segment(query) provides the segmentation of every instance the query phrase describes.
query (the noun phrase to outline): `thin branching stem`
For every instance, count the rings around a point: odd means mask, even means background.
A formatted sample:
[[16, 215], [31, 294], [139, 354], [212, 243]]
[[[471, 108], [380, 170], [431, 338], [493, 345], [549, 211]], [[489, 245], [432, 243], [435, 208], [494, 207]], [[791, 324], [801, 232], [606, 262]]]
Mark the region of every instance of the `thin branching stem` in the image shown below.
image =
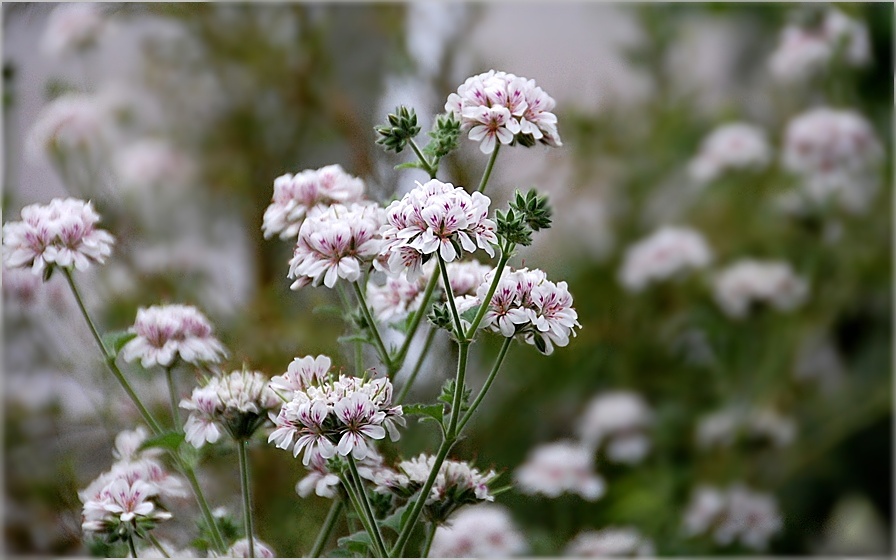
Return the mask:
[[437, 251], [438, 262], [443, 281], [443, 285], [446, 286], [445, 291], [454, 322], [454, 329], [458, 342], [463, 341], [464, 339], [463, 326], [457, 311], [455, 299], [452, 291], [450, 288], [449, 278], [445, 261]]
[[383, 363], [388, 365], [390, 362], [390, 357], [379, 332], [377, 325], [372, 316], [369, 309], [362, 289], [359, 282], [355, 281], [353, 285], [358, 301], [360, 307], [370, 330], [373, 334], [375, 346]]
[[462, 418], [458, 426], [458, 432], [460, 433], [482, 401], [494, 380], [501, 366], [513, 340], [512, 336], [504, 339], [504, 341], [494, 364], [489, 374], [480, 391]]
[[236, 442], [238, 449], [239, 464], [241, 480], [241, 490], [243, 501], [244, 527], [249, 549], [249, 558], [255, 558], [254, 541], [254, 535], [251, 502], [251, 495], [249, 465], [247, 450], [248, 444], [248, 440], [238, 440]]
[[484, 193], [494, 166], [501, 144], [496, 142], [494, 150], [491, 155], [489, 159], [485, 170], [482, 177], [479, 185], [477, 189], [477, 192]]
[[316, 539], [312, 549], [308, 556], [312, 558], [319, 558], [329, 540], [338, 519], [344, 508], [345, 502], [338, 496], [334, 499], [326, 518]]

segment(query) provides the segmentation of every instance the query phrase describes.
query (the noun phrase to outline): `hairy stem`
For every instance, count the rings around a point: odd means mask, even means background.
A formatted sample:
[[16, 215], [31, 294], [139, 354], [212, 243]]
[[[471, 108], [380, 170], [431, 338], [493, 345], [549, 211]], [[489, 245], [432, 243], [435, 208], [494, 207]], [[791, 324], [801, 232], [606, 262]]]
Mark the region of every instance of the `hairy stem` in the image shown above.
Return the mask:
[[428, 355], [429, 350], [436, 335], [437, 329], [431, 328], [427, 334], [421, 353], [410, 375], [393, 403], [395, 405], [401, 404], [408, 393], [411, 387], [414, 383], [425, 360]]
[[409, 144], [424, 167], [424, 170], [429, 174], [431, 179], [435, 178], [438, 168], [427, 159], [424, 155], [419, 147], [413, 139], [409, 139]]
[[436, 253], [438, 260], [439, 266], [445, 288], [446, 295], [452, 315], [454, 323], [454, 327], [455, 334], [459, 343], [464, 340], [463, 327], [457, 310], [454, 296], [450, 286], [449, 278], [445, 261], [438, 252]]
[[482, 388], [462, 418], [458, 427], [458, 432], [461, 432], [480, 404], [495, 378], [501, 366], [514, 338], [510, 337], [505, 339], [494, 364]]
[[373, 333], [374, 337], [375, 346], [384, 364], [390, 364], [390, 357], [381, 337], [376, 323], [371, 315], [362, 289], [359, 282], [355, 281], [353, 285], [358, 301], [365, 318], [368, 323], [370, 331]]
[[309, 555], [312, 558], [318, 558], [322, 552], [331, 535], [339, 516], [344, 508], [345, 502], [338, 495], [334, 500]]
[[428, 558], [432, 544], [437, 527], [436, 523], [431, 523], [427, 528], [425, 541], [423, 547], [421, 551], [421, 558]]
[[481, 179], [480, 183], [477, 189], [477, 192], [484, 193], [494, 166], [501, 144], [497, 142], [494, 149], [489, 159], [483, 175]]
[[137, 558], [137, 554], [134, 541], [133, 534], [131, 531], [128, 531], [127, 540], [128, 545], [131, 557], [133, 558]]
[[374, 548], [374, 552], [378, 557], [385, 558], [389, 556], [385, 548], [380, 548], [379, 544], [375, 536], [374, 521], [369, 518], [364, 507], [361, 503], [360, 498], [352, 480], [348, 477], [342, 474], [340, 478], [355, 511], [364, 529], [369, 535]]
[[211, 531], [215, 546], [220, 552], [224, 552], [226, 548], [224, 540], [217, 523], [213, 515], [196, 476], [193, 468], [183, 463], [177, 456], [173, 454], [180, 469], [184, 474], [188, 481], [199, 506], [202, 514]]
[[155, 537], [151, 532], [147, 532], [147, 538], [154, 547], [166, 558], [170, 558], [170, 555]]
[[368, 496], [364, 488], [363, 482], [353, 457], [350, 453], [347, 458], [351, 474], [360, 496], [360, 501], [372, 527], [372, 534], [371, 536], [374, 540], [377, 547], [385, 554], [387, 554], [387, 548], [374, 515], [373, 510], [370, 504]]
[[177, 390], [174, 379], [172, 375], [172, 367], [170, 366], [165, 367], [167, 383], [168, 385], [170, 402], [172, 413], [172, 418], [174, 425], [176, 431], [182, 431], [182, 426], [178, 406], [178, 401]]
[[249, 465], [247, 453], [248, 440], [237, 440], [240, 473], [241, 475], [241, 487], [243, 502], [244, 524], [244, 528], [248, 542], [249, 552], [249, 557], [254, 559], [254, 536], [251, 506], [251, 493], [250, 486]]
[[469, 342], [464, 341], [459, 344], [459, 353], [457, 371], [455, 382], [455, 390], [452, 401], [451, 415], [447, 432], [451, 439], [456, 439], [458, 432], [458, 426], [461, 415], [461, 407], [463, 399], [465, 375], [466, 368], [469, 349]]

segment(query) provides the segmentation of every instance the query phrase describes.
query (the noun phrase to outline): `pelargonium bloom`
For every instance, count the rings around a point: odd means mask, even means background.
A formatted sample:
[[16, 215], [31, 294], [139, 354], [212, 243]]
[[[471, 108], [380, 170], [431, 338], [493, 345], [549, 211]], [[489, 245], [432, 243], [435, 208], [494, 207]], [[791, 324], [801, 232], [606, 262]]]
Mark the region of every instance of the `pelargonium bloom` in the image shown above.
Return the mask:
[[[249, 551], [249, 542], [247, 538], [242, 538], [232, 544], [222, 557], [227, 558], [250, 558]], [[274, 558], [277, 556], [270, 545], [256, 538], [253, 538], [254, 558]], [[218, 556], [214, 551], [210, 551], [212, 557]]]
[[512, 144], [515, 140], [527, 146], [539, 142], [556, 147], [562, 146], [557, 127], [557, 118], [552, 112], [556, 102], [531, 80], [503, 72], [491, 71], [468, 78], [455, 93], [450, 94], [444, 109], [460, 120], [462, 130], [469, 131], [469, 139], [480, 142], [480, 150], [484, 153], [492, 153], [499, 144]]
[[143, 367], [147, 369], [156, 365], [169, 367], [178, 359], [194, 365], [217, 363], [227, 356], [227, 351], [214, 335], [212, 326], [208, 319], [196, 308], [188, 305], [171, 304], [139, 309], [134, 325], [128, 330], [138, 335], [123, 346], [121, 352], [124, 360], [130, 362], [139, 358]]
[[745, 123], [728, 123], [716, 129], [703, 140], [698, 154], [692, 161], [689, 169], [692, 176], [699, 181], [706, 182], [713, 180], [730, 170], [760, 170], [766, 167], [771, 159], [771, 150], [764, 132], [756, 126]]
[[80, 51], [94, 44], [100, 36], [106, 25], [106, 19], [100, 6], [92, 3], [71, 3], [58, 5], [48, 16], [41, 40], [41, 48], [45, 54], [53, 56], [61, 56], [72, 51]]
[[766, 442], [776, 447], [784, 447], [792, 443], [796, 436], [797, 426], [793, 419], [782, 415], [773, 408], [748, 407], [739, 405], [725, 408], [701, 417], [696, 427], [696, 442], [701, 448], [730, 447], [741, 437], [754, 441]]
[[481, 504], [465, 508], [450, 518], [447, 523], [437, 526], [430, 552], [432, 558], [457, 558], [464, 557], [479, 558], [508, 557], [522, 555], [527, 549], [526, 539], [515, 524], [506, 508], [492, 504]]
[[128, 481], [118, 477], [84, 502], [82, 517], [82, 528], [85, 532], [104, 533], [113, 533], [122, 524], [152, 523], [170, 519], [170, 513], [158, 509], [152, 499], [156, 492], [153, 486], [141, 480]]
[[410, 281], [422, 276], [422, 266], [437, 252], [446, 263], [459, 258], [466, 252], [472, 252], [479, 248], [494, 257], [494, 247], [498, 242], [495, 223], [487, 217], [491, 200], [481, 193], [475, 192], [471, 195], [461, 187], [456, 186], [433, 179], [424, 184], [419, 184], [400, 200], [392, 202], [386, 210], [386, 222], [382, 229], [383, 251], [375, 265], [394, 274], [406, 273]]
[[639, 394], [633, 392], [620, 390], [603, 392], [595, 397], [588, 405], [579, 423], [579, 434], [583, 443], [595, 449], [603, 447], [609, 460], [621, 463], [637, 463], [645, 457], [650, 448], [650, 440], [646, 432], [653, 420], [651, 409]]
[[532, 451], [524, 464], [517, 469], [515, 477], [521, 492], [532, 495], [543, 495], [554, 499], [564, 493], [574, 493], [589, 501], [595, 501], [605, 493], [605, 484], [602, 478], [594, 472], [593, 453], [590, 448], [570, 441], [562, 441], [539, 446]]
[[91, 203], [72, 198], [63, 199], [55, 198], [48, 205], [34, 204], [24, 207], [21, 212], [21, 221], [6, 223], [3, 227], [3, 263], [10, 268], [30, 268], [34, 274], [42, 274], [48, 266], [57, 266], [86, 270], [93, 263], [103, 264], [110, 254], [114, 238], [106, 231], [95, 227], [101, 218], [93, 208]]
[[326, 460], [337, 455], [345, 457], [350, 455], [360, 461], [374, 452], [371, 441], [384, 438], [387, 433], [394, 442], [399, 436], [397, 428], [405, 423], [401, 406], [392, 406], [392, 384], [387, 378], [367, 379], [342, 375], [335, 377], [330, 375], [325, 378], [313, 377], [303, 389], [294, 391], [290, 401], [282, 404], [278, 413], [270, 416], [276, 427], [268, 438], [268, 442], [297, 456], [304, 451], [303, 464], [308, 466], [313, 457], [319, 456]]
[[303, 391], [310, 386], [323, 382], [327, 379], [331, 368], [331, 359], [323, 354], [315, 357], [307, 356], [301, 358], [297, 357], [290, 364], [284, 374], [272, 377], [270, 385], [272, 389], [283, 392], [290, 398], [295, 391]]
[[778, 310], [787, 311], [794, 309], [804, 302], [809, 290], [807, 282], [796, 275], [788, 263], [772, 261], [767, 262], [750, 259], [742, 259], [717, 274], [714, 280], [714, 296], [718, 304], [727, 315], [734, 318], [744, 318], [748, 313], [752, 304], [765, 303]]
[[316, 286], [322, 282], [327, 288], [333, 288], [339, 277], [352, 283], [360, 278], [363, 265], [367, 264], [379, 254], [381, 247], [380, 229], [383, 222], [383, 210], [375, 204], [355, 204], [348, 206], [336, 204], [312, 213], [305, 219], [300, 228], [293, 258], [289, 262], [289, 278], [294, 279], [291, 289], [298, 289], [309, 284]]
[[578, 534], [566, 547], [566, 556], [584, 558], [593, 557], [597, 558], [618, 557], [654, 557], [654, 546], [651, 540], [643, 536], [634, 527], [609, 527], [596, 531], [585, 531]]
[[682, 276], [689, 272], [705, 268], [712, 261], [712, 253], [702, 235], [698, 232], [689, 228], [665, 226], [661, 228], [646, 238], [639, 241], [627, 249], [619, 275], [620, 281], [627, 290], [635, 292], [640, 291], [652, 283]]
[[[307, 467], [310, 472], [296, 483], [296, 492], [301, 497], [306, 497], [313, 493], [324, 498], [334, 498], [337, 494], [337, 488], [340, 483], [339, 476], [328, 469], [328, 459], [321, 454], [317, 448], [311, 451], [311, 458]], [[358, 473], [362, 478], [371, 482], [375, 482], [378, 474], [384, 469], [382, 456], [371, 446], [366, 456], [357, 463]]]
[[222, 428], [236, 440], [247, 440], [264, 423], [270, 413], [278, 408], [282, 401], [269, 386], [270, 381], [263, 373], [255, 371], [237, 370], [227, 375], [220, 375], [210, 378], [204, 386], [195, 388], [190, 399], [182, 399], [179, 407], [192, 412], [184, 425], [186, 440], [198, 449], [206, 443], [215, 443], [220, 437]]
[[769, 540], [784, 527], [775, 498], [771, 495], [753, 491], [741, 484], [735, 484], [723, 490], [707, 486], [700, 486], [694, 492], [684, 517], [684, 531], [689, 537], [710, 532], [717, 544], [726, 545], [739, 541], [742, 545], [755, 550], [762, 550], [766, 548]]
[[[520, 269], [513, 271], [508, 266], [499, 281], [480, 326], [509, 338], [517, 336], [544, 354], [552, 354], [555, 345], [563, 347], [568, 344], [570, 335], [576, 336], [574, 328], [581, 328], [566, 282], [554, 283], [548, 280], [544, 272], [538, 269]], [[477, 298], [480, 303], [486, 298], [496, 270], [494, 269], [485, 275], [477, 291]]]
[[272, 201], [264, 213], [262, 230], [266, 239], [276, 234], [282, 239], [294, 237], [299, 232], [302, 222], [314, 207], [324, 207], [336, 204], [348, 205], [355, 202], [361, 202], [364, 196], [365, 186], [363, 181], [346, 173], [340, 165], [330, 165], [316, 170], [306, 170], [294, 175], [287, 173], [275, 179]]

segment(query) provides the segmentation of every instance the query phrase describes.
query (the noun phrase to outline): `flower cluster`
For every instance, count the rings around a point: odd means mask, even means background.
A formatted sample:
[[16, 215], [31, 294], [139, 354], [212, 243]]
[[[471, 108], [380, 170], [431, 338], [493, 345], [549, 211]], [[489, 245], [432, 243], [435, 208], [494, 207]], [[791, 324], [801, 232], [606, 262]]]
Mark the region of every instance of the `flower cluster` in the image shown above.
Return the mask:
[[[270, 545], [256, 538], [253, 539], [254, 556], [250, 556], [249, 546], [249, 542], [247, 538], [242, 538], [233, 543], [221, 557], [226, 558], [273, 558], [277, 557]], [[211, 557], [218, 557], [214, 551], [210, 551]]]
[[698, 155], [691, 161], [689, 170], [692, 177], [701, 182], [708, 182], [714, 180], [726, 172], [732, 170], [760, 170], [766, 167], [771, 159], [771, 151], [764, 132], [756, 126], [745, 123], [729, 123], [716, 129], [703, 140]]
[[516, 470], [515, 478], [521, 492], [532, 495], [543, 495], [554, 499], [565, 493], [574, 493], [589, 501], [595, 501], [605, 493], [605, 484], [602, 478], [594, 473], [594, 462], [592, 449], [572, 441], [561, 441], [536, 447], [529, 455], [526, 462]]
[[438, 526], [434, 536], [429, 556], [436, 558], [453, 558], [470, 557], [474, 558], [507, 557], [520, 555], [527, 551], [526, 540], [514, 523], [505, 508], [490, 504], [481, 504], [461, 510], [449, 520], [447, 524]]
[[56, 198], [46, 205], [34, 204], [24, 207], [21, 212], [21, 221], [6, 223], [3, 228], [3, 263], [10, 268], [30, 268], [36, 274], [43, 274], [48, 267], [57, 266], [85, 270], [93, 263], [103, 263], [110, 254], [114, 239], [109, 233], [96, 227], [100, 217], [93, 208], [91, 203], [72, 198], [62, 199]]
[[731, 407], [716, 412], [703, 417], [698, 424], [696, 430], [696, 439], [699, 446], [705, 448], [720, 446], [729, 447], [741, 436], [756, 441], [767, 441], [777, 447], [783, 447], [789, 445], [795, 438], [797, 429], [796, 425], [792, 419], [783, 416], [775, 410], [770, 408], [757, 408]]
[[50, 14], [41, 39], [41, 46], [44, 53], [51, 56], [60, 56], [73, 51], [80, 51], [94, 44], [106, 26], [106, 20], [99, 5], [90, 3], [59, 4]]
[[355, 202], [361, 202], [364, 197], [365, 186], [363, 181], [346, 173], [340, 165], [331, 165], [315, 170], [305, 170], [295, 175], [285, 174], [275, 179], [272, 201], [264, 213], [262, 228], [266, 239], [278, 234], [283, 239], [295, 237], [298, 232], [305, 217], [316, 207], [324, 207], [336, 204], [348, 205]]
[[805, 180], [804, 190], [811, 200], [822, 202], [832, 198], [842, 204], [846, 209], [858, 212], [866, 208], [876, 186], [873, 176], [874, 165], [882, 159], [884, 152], [870, 123], [855, 111], [839, 110], [821, 107], [810, 110], [795, 117], [788, 125], [785, 133], [783, 160], [785, 167]]
[[29, 131], [27, 139], [27, 149], [30, 157], [36, 157], [46, 151], [61, 149], [94, 150], [109, 136], [112, 122], [112, 108], [108, 100], [98, 95], [68, 93], [58, 97], [44, 107]]
[[296, 290], [309, 284], [316, 286], [323, 282], [326, 287], [333, 288], [340, 277], [352, 283], [360, 278], [363, 265], [369, 263], [379, 254], [381, 247], [380, 231], [383, 221], [383, 209], [372, 203], [354, 203], [348, 206], [337, 204], [327, 207], [319, 207], [317, 211], [312, 211], [301, 224], [293, 257], [289, 262], [289, 278], [294, 280], [291, 289]]
[[494, 246], [498, 243], [494, 222], [488, 218], [490, 199], [478, 192], [471, 194], [459, 187], [433, 179], [424, 184], [419, 184], [401, 199], [393, 202], [386, 209], [386, 220], [381, 232], [383, 247], [377, 266], [394, 274], [406, 273], [409, 280], [417, 279], [423, 272], [423, 264], [437, 252], [445, 262], [451, 262], [463, 255], [464, 251], [472, 252], [479, 248], [494, 256]]
[[642, 290], [651, 283], [683, 275], [690, 271], [705, 268], [712, 261], [712, 253], [702, 235], [689, 228], [667, 226], [660, 229], [648, 237], [636, 243], [627, 249], [619, 277], [621, 282], [626, 289], [635, 292]]
[[796, 81], [803, 81], [827, 69], [832, 61], [837, 60], [849, 66], [863, 66], [870, 60], [870, 41], [867, 28], [857, 21], [853, 20], [837, 9], [829, 9], [820, 19], [816, 25], [789, 25], [782, 31], [779, 44], [769, 62], [770, 70], [775, 78], [785, 82]]
[[693, 536], [711, 532], [715, 541], [722, 546], [738, 541], [743, 545], [755, 550], [764, 550], [770, 538], [782, 529], [783, 525], [774, 496], [755, 492], [737, 483], [725, 490], [705, 486], [701, 486], [695, 490], [685, 516], [684, 527], [686, 535]]
[[808, 293], [808, 286], [806, 281], [796, 275], [788, 264], [783, 262], [766, 262], [749, 259], [745, 259], [735, 263], [717, 274], [714, 280], [714, 295], [718, 304], [727, 315], [736, 318], [746, 317], [752, 303], [766, 303], [776, 309], [785, 311], [794, 309], [804, 301]]
[[557, 117], [551, 112], [555, 106], [555, 101], [531, 80], [503, 72], [491, 71], [468, 78], [455, 93], [450, 94], [444, 109], [460, 120], [462, 131], [469, 131], [469, 139], [480, 142], [480, 150], [487, 154], [495, 150], [499, 142], [506, 145], [516, 141], [524, 145], [534, 145], [536, 141], [555, 147], [562, 145], [557, 128]]
[[214, 443], [219, 440], [223, 429], [236, 440], [242, 441], [250, 438], [269, 416], [282, 402], [275, 392], [269, 387], [269, 379], [263, 374], [256, 371], [238, 370], [226, 375], [218, 375], [210, 378], [205, 385], [194, 389], [190, 398], [180, 401], [180, 407], [191, 412], [184, 426], [186, 440], [198, 449], [206, 443]]
[[[455, 510], [463, 505], [486, 501], [494, 501], [494, 497], [490, 494], [488, 484], [498, 476], [494, 471], [483, 473], [466, 462], [450, 460], [445, 460], [441, 466], [426, 502], [426, 513], [429, 518], [437, 522], [442, 522]], [[385, 469], [376, 474], [375, 479], [378, 491], [394, 493], [402, 498], [409, 498], [424, 486], [435, 464], [435, 456], [422, 454], [417, 457], [400, 462], [397, 466], [397, 470]]]
[[102, 474], [78, 494], [83, 504], [82, 528], [85, 532], [103, 535], [113, 540], [123, 536], [137, 527], [151, 528], [155, 523], [169, 519], [171, 515], [157, 504], [160, 497], [180, 498], [188, 496], [183, 481], [167, 472], [163, 465], [157, 460], [159, 449], [140, 450], [141, 445], [146, 441], [147, 433], [142, 427], [132, 431], [121, 432], [116, 438], [113, 454], [117, 461], [110, 470]]
[[184, 362], [197, 365], [219, 362], [228, 354], [223, 345], [214, 337], [211, 323], [197, 308], [188, 305], [173, 304], [139, 308], [134, 325], [128, 331], [137, 335], [122, 347], [121, 353], [124, 360], [130, 362], [139, 359], [144, 369], [157, 365], [170, 368], [178, 358]]
[[592, 557], [598, 558], [615, 557], [654, 557], [654, 549], [653, 542], [639, 533], [634, 527], [610, 527], [596, 531], [586, 531], [579, 534], [567, 545], [566, 552], [567, 556], [583, 558]]
[[[325, 460], [340, 455], [362, 460], [372, 452], [370, 440], [381, 440], [388, 432], [393, 442], [399, 438], [397, 427], [405, 424], [401, 406], [391, 406], [393, 385], [387, 378], [367, 379], [342, 375], [321, 377], [314, 373], [307, 376], [298, 375], [278, 377], [274, 385], [292, 392], [291, 399], [282, 406], [274, 421], [276, 427], [267, 440], [279, 448], [292, 451], [295, 457], [304, 449], [303, 464], [307, 466], [316, 453]], [[323, 365], [322, 361], [307, 371], [320, 372]]]
[[579, 434], [582, 442], [587, 446], [596, 449], [605, 444], [606, 457], [612, 461], [622, 463], [637, 463], [645, 457], [650, 448], [650, 441], [646, 432], [653, 420], [652, 412], [641, 396], [636, 393], [627, 391], [609, 391], [598, 395], [590, 402], [579, 423]]
[[[498, 283], [480, 327], [499, 333], [506, 337], [518, 336], [527, 343], [536, 346], [543, 354], [552, 354], [555, 345], [563, 347], [568, 344], [570, 335], [576, 336], [575, 327], [581, 328], [575, 310], [572, 306], [573, 299], [564, 280], [558, 283], [550, 282], [542, 270], [522, 268], [514, 271], [506, 268]], [[481, 302], [485, 300], [496, 270], [492, 269], [484, 278], [477, 291], [477, 299]]]

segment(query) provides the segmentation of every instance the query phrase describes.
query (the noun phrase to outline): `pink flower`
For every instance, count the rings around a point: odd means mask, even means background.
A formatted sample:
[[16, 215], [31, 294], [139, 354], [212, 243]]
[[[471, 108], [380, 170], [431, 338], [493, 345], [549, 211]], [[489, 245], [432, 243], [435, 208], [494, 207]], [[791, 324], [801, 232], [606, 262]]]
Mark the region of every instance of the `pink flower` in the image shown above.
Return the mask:
[[225, 348], [213, 335], [213, 328], [207, 318], [195, 307], [186, 305], [172, 304], [139, 309], [135, 323], [128, 331], [138, 335], [122, 347], [122, 356], [125, 361], [131, 362], [139, 358], [143, 367], [148, 368], [157, 365], [165, 367], [171, 366], [177, 358], [194, 365], [220, 362], [227, 354]]
[[368, 448], [365, 437], [376, 440], [383, 439], [387, 433], [382, 424], [385, 419], [385, 413], [378, 410], [371, 401], [369, 396], [363, 393], [357, 392], [335, 403], [334, 412], [338, 419], [344, 424], [345, 428], [337, 448], [340, 455], [347, 456], [350, 452], [355, 459], [363, 459], [368, 454]]

